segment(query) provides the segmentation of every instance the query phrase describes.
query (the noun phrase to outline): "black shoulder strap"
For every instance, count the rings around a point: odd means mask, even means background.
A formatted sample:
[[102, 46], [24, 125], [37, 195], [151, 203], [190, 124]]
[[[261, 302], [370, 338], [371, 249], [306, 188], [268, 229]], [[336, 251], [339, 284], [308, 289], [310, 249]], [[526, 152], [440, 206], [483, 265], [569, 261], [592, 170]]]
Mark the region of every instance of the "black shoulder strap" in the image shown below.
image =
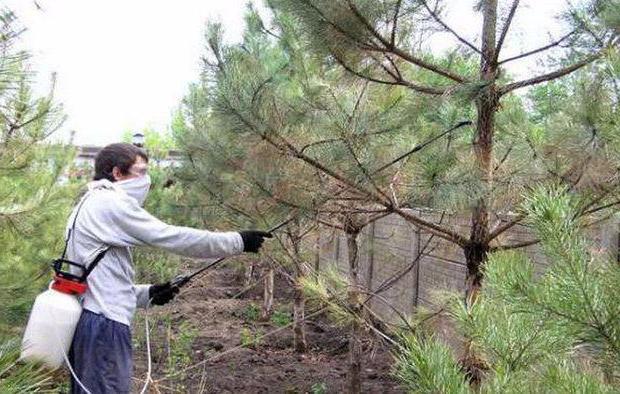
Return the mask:
[[[61, 261], [65, 259], [69, 241], [75, 229], [76, 224], [78, 215], [82, 207], [88, 196], [88, 191], [83, 197], [78, 206], [71, 226], [68, 231], [64, 247], [61, 258]], [[91, 264], [84, 268], [83, 274], [81, 279], [85, 280], [103, 258], [107, 252], [109, 248], [107, 248], [102, 251], [98, 253], [94, 259]]]
[[78, 215], [80, 210], [81, 210], [82, 206], [87, 198], [88, 194], [88, 191], [87, 194], [83, 196], [76, 210], [76, 212], [71, 226], [68, 231], [65, 242], [64, 248], [61, 257], [62, 261], [63, 260], [65, 259], [69, 241], [74, 230], [76, 225]]
[[107, 248], [100, 252], [99, 252], [95, 258], [90, 265], [86, 268], [82, 277], [82, 280], [85, 280], [103, 258], [109, 249], [110, 248]]

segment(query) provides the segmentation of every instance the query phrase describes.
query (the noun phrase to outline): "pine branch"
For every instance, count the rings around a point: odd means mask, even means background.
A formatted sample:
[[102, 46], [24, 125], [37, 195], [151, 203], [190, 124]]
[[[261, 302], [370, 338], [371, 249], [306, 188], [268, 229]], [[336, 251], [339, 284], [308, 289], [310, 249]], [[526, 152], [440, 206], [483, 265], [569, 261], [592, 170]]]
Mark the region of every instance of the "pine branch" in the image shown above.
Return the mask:
[[527, 57], [532, 55], [549, 49], [559, 45], [571, 36], [576, 33], [576, 30], [573, 30], [556, 41], [542, 47], [520, 54], [500, 61], [498, 64], [501, 65], [505, 63]]
[[357, 37], [353, 36], [336, 23], [330, 20], [320, 8], [313, 4], [311, 0], [299, 0], [316, 12], [322, 20], [341, 34], [342, 34], [350, 40], [358, 45], [361, 49], [366, 50], [373, 48], [378, 49], [374, 43], [372, 45], [368, 43], [361, 42]]
[[390, 41], [393, 48], [394, 47], [396, 43], [395, 44], [397, 26], [400, 9], [402, 2], [402, 0], [398, 0], [396, 6], [395, 5], [395, 10], [392, 22], [392, 28]]
[[436, 11], [431, 9], [428, 4], [426, 0], [419, 0], [433, 18], [438, 23], [447, 31], [453, 35], [456, 39], [477, 53], [483, 55], [480, 49], [479, 49], [474, 45], [464, 38], [457, 33], [444, 22], [439, 16]]
[[365, 26], [369, 33], [375, 37], [385, 48], [377, 49], [382, 52], [392, 53], [417, 66], [445, 77], [459, 83], [467, 82], [465, 78], [459, 75], [453, 73], [436, 65], [427, 62], [394, 46], [378, 32], [370, 22], [363, 16], [359, 10], [351, 0], [347, 0], [350, 9], [358, 20]]
[[517, 9], [519, 5], [520, 0], [514, 0], [513, 2], [506, 21], [503, 27], [496, 47], [493, 63], [497, 63], [498, 58], [511, 24]]
[[442, 95], [446, 93], [449, 89], [439, 89], [422, 85], [417, 84], [401, 79], [390, 81], [377, 78], [368, 75], [354, 69], [350, 66], [346, 64], [344, 60], [334, 53], [332, 55], [338, 64], [340, 64], [345, 70], [354, 75], [358, 77], [375, 83], [398, 86], [404, 86], [418, 92], [423, 93], [434, 95]]
[[372, 175], [379, 173], [400, 161], [414, 153], [420, 150], [439, 139], [457, 129], [468, 125], [472, 125], [472, 121], [462, 121], [456, 125], [423, 143], [418, 145], [412, 149], [408, 152], [400, 156], [386, 164], [373, 171]]
[[394, 203], [386, 193], [380, 188], [372, 177], [367, 168], [362, 164], [354, 150], [348, 140], [345, 140], [345, 145], [350, 154], [353, 158], [357, 166], [376, 191], [387, 201], [391, 201], [390, 206]]
[[553, 72], [529, 79], [508, 84], [501, 87], [498, 91], [499, 95], [504, 95], [514, 90], [525, 87], [538, 84], [543, 82], [547, 82], [564, 76], [569, 74], [593, 62], [602, 57], [604, 51], [600, 51], [595, 53], [576, 63]]
[[521, 222], [524, 218], [525, 220], [526, 215], [522, 214], [520, 214], [515, 218], [509, 221], [503, 225], [499, 226], [495, 229], [491, 230], [487, 238], [487, 242], [490, 242], [506, 231], [510, 229]]
[[[501, 245], [491, 248], [492, 252], [496, 251], [522, 248], [540, 243], [540, 239], [534, 239], [530, 240], [507, 245]], [[512, 221], [494, 230], [488, 237], [489, 241], [495, 238], [499, 235], [517, 224], [525, 218], [525, 215], [521, 214]], [[583, 211], [576, 216], [577, 219], [615, 206], [620, 205], [620, 199], [607, 204]], [[605, 217], [604, 219], [590, 223], [584, 224], [579, 227], [583, 228], [587, 228], [606, 219]]]
[[[327, 167], [316, 160], [300, 152], [288, 141], [282, 137], [279, 138], [284, 146], [282, 146], [265, 132], [260, 135], [268, 142], [283, 151], [289, 151], [295, 157], [320, 170], [327, 175], [347, 186], [368, 196], [376, 202], [397, 213], [407, 220], [423, 228], [430, 233], [447, 240], [461, 245], [465, 245], [467, 241], [464, 237], [457, 233], [448, 229], [419, 218], [397, 207], [393, 207], [391, 200], [384, 200], [383, 196], [365, 188], [351, 181], [344, 176]], [[251, 126], [254, 130], [258, 130], [250, 123], [245, 123]], [[242, 116], [236, 110], [237, 116]], [[247, 122], [243, 117], [242, 122]]]

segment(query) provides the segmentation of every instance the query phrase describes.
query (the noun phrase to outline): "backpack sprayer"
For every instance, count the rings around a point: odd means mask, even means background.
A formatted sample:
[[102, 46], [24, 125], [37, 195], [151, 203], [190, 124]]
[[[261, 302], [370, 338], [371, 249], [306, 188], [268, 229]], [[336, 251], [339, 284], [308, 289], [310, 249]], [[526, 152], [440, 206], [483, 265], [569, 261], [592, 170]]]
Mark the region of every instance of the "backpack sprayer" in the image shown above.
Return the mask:
[[[67, 246], [74, 230], [78, 214], [84, 202], [87, 198], [88, 194], [83, 197], [76, 211], [72, 225], [68, 232], [62, 256], [51, 263], [54, 270], [54, 278], [47, 290], [36, 297], [23, 337], [21, 351], [21, 359], [41, 361], [47, 366], [54, 369], [60, 367], [67, 357], [78, 321], [82, 312], [82, 307], [76, 297], [85, 293], [87, 289], [86, 279], [106, 253], [107, 249], [99, 252], [91, 263], [86, 266], [66, 259]], [[80, 275], [76, 274], [72, 267], [82, 270]]]
[[[74, 231], [78, 213], [89, 194], [85, 194], [76, 211], [72, 225], [68, 232], [62, 257], [52, 263], [55, 274], [49, 289], [37, 296], [29, 318], [22, 342], [21, 359], [42, 361], [46, 365], [54, 369], [60, 367], [67, 357], [75, 330], [83, 308], [78, 301], [77, 296], [85, 293], [87, 289], [87, 277], [105, 255], [107, 249], [100, 252], [90, 264], [83, 265], [66, 259], [67, 247], [71, 236]], [[471, 121], [461, 121], [457, 125], [442, 133], [416, 146], [411, 150], [388, 163], [373, 171], [371, 175], [378, 173], [408, 156], [422, 149], [458, 128], [471, 124]], [[197, 276], [223, 262], [227, 258], [219, 258], [188, 274], [176, 276], [170, 283], [171, 288], [181, 288]], [[297, 214], [267, 231], [275, 232], [296, 218]], [[71, 271], [71, 267], [82, 269], [82, 274], [78, 275]], [[67, 270], [62, 268], [68, 266]]]

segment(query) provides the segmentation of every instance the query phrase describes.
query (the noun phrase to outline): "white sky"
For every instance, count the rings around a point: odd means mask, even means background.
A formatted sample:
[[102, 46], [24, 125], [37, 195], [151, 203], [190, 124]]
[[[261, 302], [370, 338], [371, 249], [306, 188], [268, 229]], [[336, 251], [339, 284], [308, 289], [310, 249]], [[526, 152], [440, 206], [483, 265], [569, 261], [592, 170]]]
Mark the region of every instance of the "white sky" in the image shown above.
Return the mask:
[[[118, 141], [125, 130], [140, 130], [147, 127], [165, 131], [189, 84], [196, 80], [200, 71], [200, 57], [204, 52], [204, 27], [208, 19], [219, 18], [224, 24], [228, 40], [235, 41], [241, 37], [246, 0], [36, 0], [43, 10], [38, 9], [33, 0], [2, 0], [0, 4], [13, 10], [27, 30], [23, 37], [23, 45], [32, 55], [33, 69], [38, 72], [35, 81], [36, 90], [42, 94], [48, 90], [51, 72], [57, 72], [56, 98], [63, 106], [68, 118], [58, 136], [69, 136], [69, 130], [76, 130], [74, 143], [100, 145]], [[564, 7], [565, 0], [523, 0], [511, 30], [512, 45], [503, 52], [506, 56], [543, 45], [550, 41], [549, 32], [557, 39], [562, 34], [554, 18]], [[460, 33], [474, 40], [479, 34], [479, 15], [472, 13], [473, 0], [448, 0], [448, 22]], [[517, 64], [511, 71], [525, 76], [535, 64], [530, 62]], [[436, 47], [446, 47], [441, 38]], [[500, 0], [500, 4], [506, 5], [508, 0]]]

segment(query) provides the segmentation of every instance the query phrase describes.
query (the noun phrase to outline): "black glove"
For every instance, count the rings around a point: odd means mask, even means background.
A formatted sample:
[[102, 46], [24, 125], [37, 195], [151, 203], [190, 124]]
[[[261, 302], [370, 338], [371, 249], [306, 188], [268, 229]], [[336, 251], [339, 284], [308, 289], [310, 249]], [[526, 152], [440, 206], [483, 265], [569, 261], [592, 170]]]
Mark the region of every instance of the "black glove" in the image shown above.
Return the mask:
[[167, 282], [162, 284], [157, 284], [150, 286], [149, 291], [149, 299], [151, 299], [152, 304], [159, 305], [163, 305], [167, 303], [172, 300], [179, 291], [179, 287], [171, 287], [170, 282]]
[[248, 230], [239, 232], [243, 240], [244, 248], [244, 252], [248, 252], [257, 253], [261, 246], [264, 241], [264, 238], [271, 238], [274, 236], [268, 232], [260, 231]]

